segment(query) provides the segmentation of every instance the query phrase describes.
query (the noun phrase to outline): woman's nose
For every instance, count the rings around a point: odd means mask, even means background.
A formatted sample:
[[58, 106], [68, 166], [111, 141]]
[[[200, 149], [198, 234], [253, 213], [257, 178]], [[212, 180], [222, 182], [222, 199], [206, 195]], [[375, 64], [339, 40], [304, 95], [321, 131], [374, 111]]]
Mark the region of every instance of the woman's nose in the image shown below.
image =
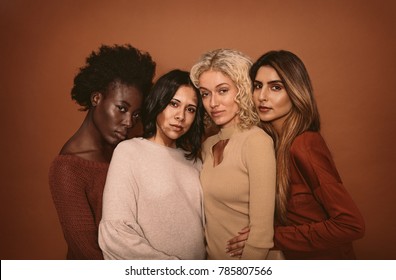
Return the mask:
[[179, 121], [183, 121], [184, 119], [184, 110], [178, 110], [175, 115], [175, 119]]
[[268, 101], [267, 91], [266, 91], [264, 87], [260, 90], [259, 96], [258, 97], [259, 101]]
[[125, 114], [124, 119], [123, 117], [123, 122], [122, 122], [127, 128], [131, 128], [133, 126], [133, 122], [132, 117], [130, 114]]
[[213, 108], [217, 106], [218, 106], [218, 99], [216, 95], [214, 94], [212, 94], [210, 98], [210, 104], [209, 104], [211, 108]]

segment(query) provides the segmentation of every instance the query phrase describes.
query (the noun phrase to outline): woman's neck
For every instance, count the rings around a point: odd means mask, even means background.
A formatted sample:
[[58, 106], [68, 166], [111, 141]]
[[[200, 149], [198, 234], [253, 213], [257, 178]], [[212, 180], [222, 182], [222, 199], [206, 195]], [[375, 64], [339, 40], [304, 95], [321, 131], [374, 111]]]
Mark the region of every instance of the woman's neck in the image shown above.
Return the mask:
[[88, 160], [102, 162], [110, 162], [115, 146], [110, 144], [105, 141], [97, 129], [94, 125], [91, 119], [89, 111], [80, 127], [73, 136], [69, 139], [61, 150], [61, 154], [73, 154]]

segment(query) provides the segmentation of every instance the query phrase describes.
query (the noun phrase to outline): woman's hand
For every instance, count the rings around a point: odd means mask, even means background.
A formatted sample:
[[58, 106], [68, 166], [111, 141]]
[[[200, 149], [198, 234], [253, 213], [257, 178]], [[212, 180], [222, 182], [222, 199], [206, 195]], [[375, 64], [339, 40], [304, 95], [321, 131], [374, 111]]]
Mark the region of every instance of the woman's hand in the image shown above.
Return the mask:
[[234, 237], [228, 241], [226, 247], [226, 251], [231, 257], [240, 258], [242, 255], [246, 240], [247, 240], [250, 232], [250, 228], [249, 227], [245, 227], [239, 231], [237, 236]]

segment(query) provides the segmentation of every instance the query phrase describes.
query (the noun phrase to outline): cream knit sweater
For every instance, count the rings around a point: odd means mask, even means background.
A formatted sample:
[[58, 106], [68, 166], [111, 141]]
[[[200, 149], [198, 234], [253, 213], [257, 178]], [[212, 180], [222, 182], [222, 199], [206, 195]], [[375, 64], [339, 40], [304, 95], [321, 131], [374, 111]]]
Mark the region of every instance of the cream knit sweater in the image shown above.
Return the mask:
[[183, 150], [165, 147], [142, 138], [134, 138], [120, 143], [115, 150], [110, 165], [104, 191], [103, 202], [103, 214], [99, 229], [99, 244], [103, 252], [105, 259], [205, 259], [205, 251], [203, 225], [203, 211], [202, 192], [199, 179], [201, 162], [195, 163], [185, 158]]

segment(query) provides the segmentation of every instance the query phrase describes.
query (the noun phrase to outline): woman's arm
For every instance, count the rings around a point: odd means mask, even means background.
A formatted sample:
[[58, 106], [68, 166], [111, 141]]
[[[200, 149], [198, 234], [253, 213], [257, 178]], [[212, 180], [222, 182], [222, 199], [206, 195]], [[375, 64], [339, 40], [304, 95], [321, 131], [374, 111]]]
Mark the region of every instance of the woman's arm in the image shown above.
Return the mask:
[[68, 245], [68, 257], [75, 259], [104, 259], [99, 246], [97, 237], [98, 233], [93, 214], [86, 196], [85, 191], [87, 182], [82, 174], [84, 172], [78, 164], [57, 158], [51, 165], [49, 173], [49, 183], [52, 196], [59, 218], [65, 239]]
[[272, 140], [265, 132], [261, 130], [257, 133], [250, 135], [243, 148], [249, 179], [249, 224], [250, 232], [245, 244], [241, 258], [244, 259], [266, 259], [269, 249], [273, 247], [273, 235], [275, 195], [276, 167], [274, 149]]
[[[291, 154], [291, 163], [304, 180], [310, 187], [316, 200], [322, 206], [323, 210], [327, 216], [321, 221], [305, 223], [299, 225], [285, 226], [277, 226], [275, 229], [275, 245], [282, 250], [309, 251], [313, 251], [333, 248], [362, 237], [365, 229], [364, 221], [360, 212], [345, 188], [342, 183], [330, 153], [322, 137], [317, 133], [311, 133], [304, 138], [300, 137], [299, 142], [295, 144]], [[296, 213], [300, 210], [296, 208]]]

